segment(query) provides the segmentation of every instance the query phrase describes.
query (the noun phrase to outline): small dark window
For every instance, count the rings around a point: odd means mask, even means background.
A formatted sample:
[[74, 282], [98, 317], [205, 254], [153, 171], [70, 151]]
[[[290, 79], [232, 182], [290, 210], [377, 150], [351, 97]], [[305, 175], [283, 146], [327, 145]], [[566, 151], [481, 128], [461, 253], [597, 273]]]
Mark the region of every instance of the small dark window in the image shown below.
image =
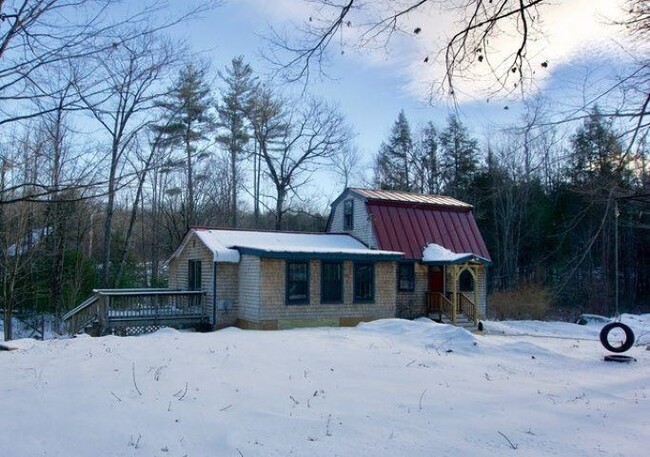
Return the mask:
[[188, 260], [188, 290], [201, 290], [201, 260]]
[[344, 203], [344, 230], [354, 230], [354, 200], [345, 200]]
[[398, 291], [414, 291], [415, 281], [414, 263], [399, 263], [398, 266], [398, 270], [397, 283]]
[[354, 302], [372, 302], [374, 299], [374, 264], [366, 263], [356, 263], [354, 266]]
[[468, 270], [464, 270], [461, 274], [459, 280], [459, 290], [462, 292], [470, 292], [474, 290], [474, 282], [472, 274]]
[[287, 262], [286, 281], [286, 292], [287, 304], [309, 304], [309, 268], [307, 262]]
[[341, 303], [343, 300], [343, 264], [339, 262], [321, 262], [321, 303]]

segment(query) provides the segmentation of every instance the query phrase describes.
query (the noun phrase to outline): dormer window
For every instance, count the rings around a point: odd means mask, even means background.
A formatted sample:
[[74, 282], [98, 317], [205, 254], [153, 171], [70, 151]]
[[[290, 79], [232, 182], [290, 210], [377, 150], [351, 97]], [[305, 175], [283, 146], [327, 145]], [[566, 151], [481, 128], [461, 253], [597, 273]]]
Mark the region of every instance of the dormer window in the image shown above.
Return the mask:
[[344, 201], [344, 210], [343, 214], [344, 222], [344, 230], [348, 231], [354, 229], [354, 200], [349, 200]]

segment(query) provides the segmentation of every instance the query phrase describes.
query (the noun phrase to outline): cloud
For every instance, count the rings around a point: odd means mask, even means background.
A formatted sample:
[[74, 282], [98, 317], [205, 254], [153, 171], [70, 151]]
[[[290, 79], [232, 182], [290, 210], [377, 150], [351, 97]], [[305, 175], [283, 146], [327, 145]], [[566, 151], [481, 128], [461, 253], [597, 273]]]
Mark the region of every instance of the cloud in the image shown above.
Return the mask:
[[[621, 48], [629, 45], [630, 41], [623, 28], [613, 22], [620, 20], [624, 9], [624, 2], [617, 0], [573, 0], [569, 2], [547, 4], [539, 8], [538, 24], [532, 24], [533, 35], [527, 44], [527, 58], [530, 66], [524, 70], [527, 93], [532, 93], [544, 87], [553, 74], [554, 69], [576, 60], [584, 61], [590, 57], [597, 59], [622, 54]], [[404, 61], [396, 67], [405, 80], [405, 90], [415, 97], [425, 98], [438, 89], [445, 76], [444, 55], [440, 53], [449, 38], [459, 27], [448, 10], [442, 25], [440, 17], [433, 17], [420, 13], [419, 21], [441, 27], [445, 36], [430, 27], [424, 28], [418, 39], [404, 44], [400, 53]], [[519, 34], [513, 27], [504, 30], [490, 43], [489, 55], [494, 71], [487, 64], [487, 59], [482, 62], [475, 61], [455, 83], [456, 94], [460, 102], [488, 97], [509, 98], [521, 93], [513, 84], [518, 83], [517, 76], [508, 78], [507, 86], [501, 87], [496, 83], [494, 75], [502, 76], [511, 71], [512, 56], [519, 46]], [[423, 64], [424, 56], [429, 56], [429, 64]]]
[[[404, 81], [401, 91], [420, 100], [429, 100], [431, 94], [440, 94], [445, 76], [444, 48], [450, 37], [459, 30], [463, 21], [463, 10], [450, 7], [451, 1], [432, 1], [397, 21], [394, 34], [379, 33], [382, 27], [369, 30], [368, 26], [379, 18], [388, 16], [401, 3], [387, 0], [376, 0], [363, 3], [348, 16], [351, 22], [340, 31], [330, 45], [331, 66], [327, 71], [336, 74], [338, 61], [391, 71]], [[529, 26], [533, 33], [527, 45], [527, 58], [530, 64], [524, 71], [527, 94], [533, 93], [546, 85], [556, 69], [572, 61], [615, 56], [630, 43], [622, 26], [613, 24], [625, 11], [625, 0], [572, 0], [568, 2], [548, 2], [539, 7], [539, 17]], [[516, 24], [510, 24], [510, 28], [504, 28], [489, 44], [489, 61], [474, 62], [455, 78], [455, 95], [460, 102], [490, 98], [511, 98], [521, 93], [516, 76], [510, 75], [512, 56], [519, 44]], [[340, 10], [323, 6], [323, 2], [303, 0], [240, 0], [256, 14], [263, 16], [271, 26], [281, 29], [300, 40], [298, 25], [318, 25], [328, 23]], [[500, 76], [509, 75], [506, 86], [501, 87], [495, 82], [494, 73]], [[390, 29], [393, 23], [383, 24]]]

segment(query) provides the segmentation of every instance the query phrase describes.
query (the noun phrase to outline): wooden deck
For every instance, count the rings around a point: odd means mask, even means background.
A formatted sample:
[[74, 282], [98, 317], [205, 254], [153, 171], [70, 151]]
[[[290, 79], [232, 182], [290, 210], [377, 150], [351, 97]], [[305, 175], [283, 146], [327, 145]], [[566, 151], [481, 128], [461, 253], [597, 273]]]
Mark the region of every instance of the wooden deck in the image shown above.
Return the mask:
[[134, 335], [152, 332], [162, 327], [185, 328], [195, 327], [207, 322], [207, 317], [204, 312], [203, 303], [205, 292], [170, 289], [98, 289], [93, 291], [93, 295], [78, 306], [64, 315], [63, 320], [70, 335], [85, 332], [95, 336], [110, 334], [125, 335]]

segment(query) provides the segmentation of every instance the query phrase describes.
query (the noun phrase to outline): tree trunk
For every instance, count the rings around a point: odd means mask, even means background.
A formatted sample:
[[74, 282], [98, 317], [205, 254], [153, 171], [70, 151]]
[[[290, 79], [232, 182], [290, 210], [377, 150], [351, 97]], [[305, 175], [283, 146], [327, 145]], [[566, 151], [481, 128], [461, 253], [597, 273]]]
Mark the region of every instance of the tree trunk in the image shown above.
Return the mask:
[[113, 159], [110, 170], [108, 186], [108, 197], [105, 215], [104, 226], [104, 231], [102, 245], [102, 286], [106, 288], [110, 287], [110, 274], [111, 252], [111, 242], [112, 222], [114, 210], [114, 201], [116, 189], [116, 182], [115, 184], [116, 174], [117, 160]]
[[236, 160], [236, 152], [233, 147], [231, 147], [230, 156], [230, 160], [232, 181], [231, 186], [232, 186], [231, 193], [231, 215], [232, 227], [236, 228], [238, 227], [237, 202], [237, 181], [238, 183]]
[[275, 230], [282, 230], [283, 217], [284, 207], [284, 201], [286, 197], [286, 189], [276, 186], [277, 193], [276, 210], [276, 217]]
[[187, 161], [187, 199], [185, 207], [185, 226], [186, 232], [194, 223], [194, 198], [193, 175], [192, 152], [190, 135], [191, 129], [189, 125], [188, 126], [185, 138], [185, 145]]

